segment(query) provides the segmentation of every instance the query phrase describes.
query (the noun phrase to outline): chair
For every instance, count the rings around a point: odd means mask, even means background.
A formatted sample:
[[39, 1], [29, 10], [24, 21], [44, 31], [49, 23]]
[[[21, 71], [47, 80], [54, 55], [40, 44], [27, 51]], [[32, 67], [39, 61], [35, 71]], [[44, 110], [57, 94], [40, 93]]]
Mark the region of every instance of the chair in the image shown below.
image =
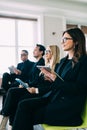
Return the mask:
[[45, 124], [43, 124], [44, 130], [67, 130], [77, 128], [87, 128], [87, 98], [86, 101], [82, 115], [83, 122], [82, 125], [78, 126], [71, 126], [73, 127], [69, 126], [52, 126]]

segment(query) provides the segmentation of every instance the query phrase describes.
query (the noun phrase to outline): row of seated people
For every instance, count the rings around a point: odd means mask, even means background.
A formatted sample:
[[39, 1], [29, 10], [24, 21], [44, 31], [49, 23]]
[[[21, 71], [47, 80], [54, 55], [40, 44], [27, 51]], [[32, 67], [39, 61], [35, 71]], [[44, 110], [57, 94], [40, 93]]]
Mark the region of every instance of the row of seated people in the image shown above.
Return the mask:
[[[37, 93], [37, 89], [36, 87], [39, 86], [41, 87], [40, 84], [44, 85], [46, 85], [42, 83], [43, 81], [43, 75], [40, 76], [40, 69], [37, 68], [37, 64], [38, 65], [44, 66], [42, 65], [50, 66], [52, 72], [57, 67], [59, 60], [60, 54], [59, 47], [56, 45], [51, 45], [46, 48], [46, 49], [45, 51], [45, 47], [39, 44], [37, 44], [33, 52], [33, 56], [36, 58], [37, 62], [35, 63], [28, 60], [28, 51], [24, 50], [21, 51], [21, 59], [23, 62], [18, 64], [17, 67], [17, 69], [14, 69], [14, 74], [4, 73], [3, 75], [2, 84], [2, 88], [4, 88], [5, 92], [7, 93], [9, 88], [12, 88], [12, 91], [18, 91], [18, 88], [21, 94], [21, 92], [18, 86], [19, 86], [18, 82], [14, 79], [17, 78], [18, 78], [25, 82], [30, 86], [30, 90], [28, 91], [33, 91], [30, 93]], [[1, 106], [4, 106], [5, 98], [6, 98], [6, 94], [3, 97], [3, 105]], [[24, 99], [29, 98], [29, 94], [24, 96]], [[12, 125], [11, 121], [12, 123], [14, 118], [10, 119], [10, 124]], [[44, 56], [45, 53], [45, 61], [43, 57]], [[49, 84], [48, 80], [46, 83], [47, 84]], [[32, 86], [36, 86], [35, 87], [34, 89]], [[18, 94], [21, 97], [23, 94], [22, 95]], [[17, 89], [15, 88], [13, 87], [17, 87]], [[25, 88], [26, 94], [27, 92]], [[23, 89], [23, 93], [25, 93], [24, 91]], [[34, 96], [38, 96], [40, 95], [36, 95]], [[47, 91], [49, 90], [44, 90]], [[45, 93], [44, 91], [43, 94]], [[14, 105], [15, 107], [15, 102]], [[19, 101], [19, 98], [18, 99]], [[1, 112], [2, 114], [2, 111]]]
[[[3, 74], [2, 83], [1, 87], [5, 90], [5, 93], [7, 93], [8, 89], [14, 87], [16, 87], [20, 84], [14, 79], [18, 78], [22, 80], [24, 82], [28, 83], [30, 87], [31, 86], [35, 86], [37, 84], [38, 80], [38, 78], [40, 70], [36, 68], [38, 67], [35, 66], [40, 65], [45, 65], [45, 62], [43, 56], [45, 53], [45, 47], [41, 45], [37, 44], [33, 52], [33, 56], [35, 57], [36, 61], [37, 62], [33, 62], [28, 59], [28, 51], [26, 50], [22, 50], [21, 53], [21, 58], [22, 62], [20, 63], [18, 63], [17, 68], [14, 68], [14, 73], [10, 73], [10, 74], [6, 72], [6, 73]], [[3, 103], [4, 105], [5, 96], [4, 94], [3, 99]]]
[[[81, 125], [83, 121], [82, 120], [81, 115], [86, 98], [87, 94], [87, 61], [86, 48], [86, 44], [85, 37], [82, 31], [78, 28], [71, 28], [71, 29], [64, 31], [62, 37], [61, 43], [63, 50], [67, 52], [67, 56], [61, 59], [59, 64], [55, 65], [53, 69], [55, 68], [55, 73], [54, 71], [50, 71], [50, 72], [44, 68], [40, 69], [42, 74], [41, 75], [36, 86], [33, 86], [26, 89], [21, 87], [22, 88], [10, 88], [8, 91], [2, 111], [2, 119], [0, 127], [0, 130], [5, 130], [6, 125], [8, 118], [10, 119], [10, 123], [12, 126], [12, 130], [33, 130], [33, 125], [40, 124], [47, 124], [56, 126], [60, 125], [71, 126], [76, 126]], [[46, 52], [52, 57], [53, 54], [54, 58], [54, 60], [56, 56], [58, 57], [58, 53], [57, 56], [56, 54], [57, 50], [56, 48], [54, 55], [52, 51], [50, 46]]]

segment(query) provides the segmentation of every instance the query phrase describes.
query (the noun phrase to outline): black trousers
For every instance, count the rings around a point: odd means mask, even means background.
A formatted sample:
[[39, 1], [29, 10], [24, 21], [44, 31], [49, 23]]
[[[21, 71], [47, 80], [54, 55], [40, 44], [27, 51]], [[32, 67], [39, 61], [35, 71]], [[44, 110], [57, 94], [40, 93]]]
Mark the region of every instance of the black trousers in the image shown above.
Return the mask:
[[14, 74], [10, 74], [6, 72], [6, 73], [3, 74], [2, 83], [1, 87], [5, 90], [5, 94], [3, 95], [2, 102], [2, 107], [3, 107], [5, 100], [8, 89], [14, 87], [18, 87], [19, 85], [19, 83], [15, 81], [16, 75]]
[[30, 99], [22, 100], [18, 105], [14, 121], [12, 130], [33, 130], [33, 125], [38, 124], [46, 123], [44, 121], [44, 117], [46, 110], [45, 111], [46, 107], [46, 106], [48, 103], [48, 99], [46, 98], [35, 98], [31, 99], [33, 98]]
[[[47, 124], [57, 126], [55, 125], [60, 126], [77, 126], [81, 125], [82, 121], [81, 116], [80, 118], [80, 113], [79, 115], [77, 114], [78, 110], [74, 111], [73, 112], [73, 108], [74, 110], [76, 109], [74, 105], [74, 107], [71, 105], [73, 104], [67, 105], [65, 100], [64, 100], [65, 102], [63, 102], [59, 100], [56, 102], [51, 102], [50, 103], [49, 98], [44, 98], [41, 97], [37, 98], [33, 98], [27, 99], [20, 101], [20, 103], [18, 105], [17, 110], [15, 116], [14, 123], [13, 121], [13, 126], [12, 130], [33, 130], [33, 125], [38, 124]], [[79, 110], [79, 107], [78, 108]]]
[[12, 125], [14, 119], [15, 113], [17, 109], [18, 103], [23, 100], [30, 98], [41, 96], [38, 94], [31, 94], [24, 88], [10, 88], [7, 93], [4, 105], [2, 110], [2, 114], [5, 116], [10, 116], [10, 125]]
[[2, 83], [1, 87], [7, 92], [9, 88], [10, 88], [13, 83], [14, 83], [14, 87], [18, 85], [15, 85], [14, 80], [15, 82], [16, 75], [14, 74], [10, 74], [6, 72], [3, 74]]

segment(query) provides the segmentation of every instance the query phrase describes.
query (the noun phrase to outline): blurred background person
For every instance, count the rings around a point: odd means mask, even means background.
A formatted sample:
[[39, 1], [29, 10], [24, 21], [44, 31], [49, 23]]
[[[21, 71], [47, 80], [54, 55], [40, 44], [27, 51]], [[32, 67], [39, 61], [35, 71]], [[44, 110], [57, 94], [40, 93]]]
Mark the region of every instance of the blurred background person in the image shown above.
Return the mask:
[[8, 72], [3, 73], [2, 82], [1, 86], [4, 90], [4, 93], [2, 101], [3, 100], [2, 106], [3, 106], [6, 95], [7, 92], [9, 88], [13, 87], [17, 87], [19, 84], [16, 80], [15, 82], [15, 78], [18, 78], [25, 82], [30, 78], [31, 73], [34, 63], [35, 62], [30, 61], [28, 58], [28, 51], [26, 50], [22, 50], [21, 53], [20, 57], [22, 62], [17, 64], [17, 67], [14, 67], [13, 72], [14, 73], [6, 73]]

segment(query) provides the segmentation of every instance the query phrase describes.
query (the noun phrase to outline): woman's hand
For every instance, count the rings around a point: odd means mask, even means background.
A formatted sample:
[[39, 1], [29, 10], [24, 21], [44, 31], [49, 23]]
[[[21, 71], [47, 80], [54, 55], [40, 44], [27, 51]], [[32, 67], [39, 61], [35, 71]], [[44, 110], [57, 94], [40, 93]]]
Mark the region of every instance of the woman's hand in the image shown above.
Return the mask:
[[48, 77], [44, 75], [44, 80], [46, 80], [50, 82], [52, 82], [52, 80]]
[[57, 77], [55, 73], [56, 72], [50, 72], [45, 69], [46, 68], [41, 68], [40, 71], [41, 69], [41, 74], [42, 72], [45, 76], [45, 80], [46, 79], [50, 81], [55, 81], [56, 77]]

